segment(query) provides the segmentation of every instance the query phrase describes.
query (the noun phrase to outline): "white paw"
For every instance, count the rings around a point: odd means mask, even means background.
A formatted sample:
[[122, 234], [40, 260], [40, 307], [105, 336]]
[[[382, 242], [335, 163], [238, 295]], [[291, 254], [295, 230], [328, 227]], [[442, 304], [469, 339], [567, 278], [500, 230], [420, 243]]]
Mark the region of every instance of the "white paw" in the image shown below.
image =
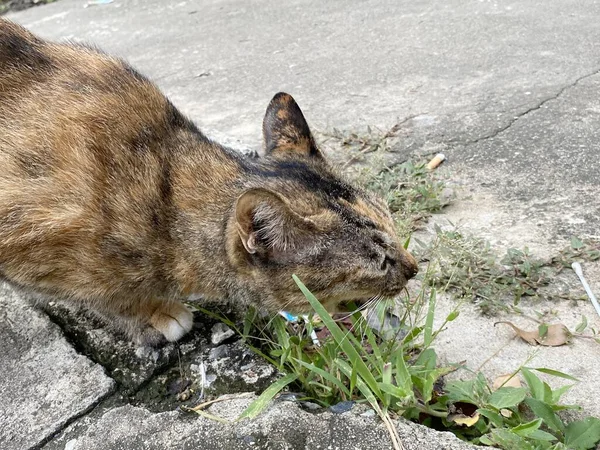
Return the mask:
[[151, 321], [152, 326], [163, 334], [169, 342], [174, 342], [178, 340], [193, 328], [193, 315], [183, 304], [177, 303], [169, 306], [171, 306], [168, 310], [159, 312], [154, 315]]

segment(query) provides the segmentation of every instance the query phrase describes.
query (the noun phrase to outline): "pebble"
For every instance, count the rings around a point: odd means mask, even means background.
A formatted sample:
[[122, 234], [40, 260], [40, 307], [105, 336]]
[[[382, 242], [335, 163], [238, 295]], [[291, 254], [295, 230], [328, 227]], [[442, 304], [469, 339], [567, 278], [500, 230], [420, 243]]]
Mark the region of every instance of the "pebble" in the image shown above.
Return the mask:
[[222, 323], [216, 323], [212, 328], [211, 341], [213, 345], [218, 345], [220, 344], [235, 334], [235, 332], [226, 325]]

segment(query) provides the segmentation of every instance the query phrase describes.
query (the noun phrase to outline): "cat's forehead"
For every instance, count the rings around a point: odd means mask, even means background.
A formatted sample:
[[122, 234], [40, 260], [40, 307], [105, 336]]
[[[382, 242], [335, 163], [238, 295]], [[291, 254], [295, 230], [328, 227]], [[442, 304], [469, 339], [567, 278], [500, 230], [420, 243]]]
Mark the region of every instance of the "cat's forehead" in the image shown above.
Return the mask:
[[328, 209], [337, 214], [344, 223], [352, 226], [378, 229], [393, 233], [393, 225], [389, 211], [385, 202], [374, 195], [352, 184], [327, 166], [320, 164], [311, 164], [300, 161], [288, 160], [278, 162], [277, 175], [279, 179], [287, 179], [291, 190], [288, 194], [294, 201], [304, 204], [307, 208], [315, 207]]

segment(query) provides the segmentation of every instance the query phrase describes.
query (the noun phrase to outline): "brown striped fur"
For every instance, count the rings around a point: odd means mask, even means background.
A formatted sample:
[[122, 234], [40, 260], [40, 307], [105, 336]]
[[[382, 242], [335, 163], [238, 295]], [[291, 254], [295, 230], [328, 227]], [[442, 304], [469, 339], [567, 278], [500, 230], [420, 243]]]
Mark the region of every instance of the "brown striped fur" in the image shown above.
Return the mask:
[[415, 261], [399, 244], [388, 209], [382, 201], [355, 187], [336, 174], [317, 147], [299, 107], [289, 94], [278, 93], [269, 104], [263, 126], [266, 156], [254, 161], [207, 139], [152, 83], [123, 62], [89, 47], [44, 42], [16, 24], [0, 19], [0, 274], [12, 284], [50, 298], [59, 298], [87, 307], [122, 325], [141, 342], [156, 343], [161, 339], [176, 340], [192, 327], [192, 316], [179, 300], [192, 295], [251, 303], [270, 310], [306, 311], [308, 306], [290, 276], [295, 272], [331, 311], [349, 300], [362, 300], [378, 294], [396, 295], [417, 270]]

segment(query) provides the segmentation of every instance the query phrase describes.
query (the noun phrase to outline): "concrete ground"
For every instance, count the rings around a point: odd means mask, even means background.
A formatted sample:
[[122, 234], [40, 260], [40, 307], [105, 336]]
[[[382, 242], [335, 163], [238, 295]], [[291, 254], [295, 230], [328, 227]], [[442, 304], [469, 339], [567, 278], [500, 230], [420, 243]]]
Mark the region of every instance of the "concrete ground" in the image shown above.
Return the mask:
[[[177, 106], [213, 137], [238, 148], [259, 148], [262, 114], [273, 93], [284, 90], [294, 95], [315, 130], [361, 129], [368, 125], [386, 128], [402, 121], [400, 144], [404, 152], [423, 156], [442, 151], [449, 157], [442, 169], [458, 191], [457, 202], [432, 220], [446, 227], [448, 220], [502, 248], [527, 245], [543, 257], [556, 253], [571, 235], [599, 237], [600, 196], [598, 155], [600, 146], [600, 35], [598, 2], [526, 0], [508, 2], [447, 0], [443, 2], [391, 0], [387, 1], [229, 0], [164, 2], [160, 0], [119, 0], [106, 4], [73, 0], [61, 1], [8, 16], [46, 38], [92, 42], [111, 53], [122, 56], [157, 83]], [[22, 303], [10, 290], [0, 291], [0, 374], [0, 449], [66, 448], [147, 448], [214, 448], [200, 438], [222, 429], [227, 448], [329, 448], [350, 448], [336, 429], [370, 430], [374, 425], [357, 415], [344, 421], [334, 415], [316, 423], [310, 414], [295, 409], [283, 428], [264, 420], [239, 431], [179, 418], [176, 413], [153, 413], [134, 405], [111, 408], [116, 389], [112, 374], [75, 351], [60, 329], [45, 314]], [[470, 368], [481, 366], [490, 377], [516, 369], [534, 349], [511, 338], [509, 333], [468, 306], [439, 340], [439, 351], [450, 361], [466, 360]], [[577, 340], [570, 346], [541, 349], [531, 364], [570, 372], [582, 380], [567, 400], [581, 404], [587, 413], [600, 416], [595, 394], [600, 390], [600, 347], [592, 340]], [[593, 328], [600, 329], [600, 320], [588, 304], [542, 303], [528, 307], [530, 312], [556, 310], [557, 319], [572, 328], [584, 313]], [[600, 266], [589, 264], [583, 266], [595, 292], [600, 295]], [[459, 443], [429, 434], [424, 438], [434, 448], [462, 448]], [[258, 426], [288, 436], [276, 441], [253, 440]], [[400, 425], [406, 448], [426, 448], [423, 440], [409, 440], [412, 432]], [[324, 443], [306, 434], [306, 427], [321, 427]], [[440, 304], [440, 317], [454, 305], [449, 298]], [[281, 404], [268, 417], [277, 420]]]

